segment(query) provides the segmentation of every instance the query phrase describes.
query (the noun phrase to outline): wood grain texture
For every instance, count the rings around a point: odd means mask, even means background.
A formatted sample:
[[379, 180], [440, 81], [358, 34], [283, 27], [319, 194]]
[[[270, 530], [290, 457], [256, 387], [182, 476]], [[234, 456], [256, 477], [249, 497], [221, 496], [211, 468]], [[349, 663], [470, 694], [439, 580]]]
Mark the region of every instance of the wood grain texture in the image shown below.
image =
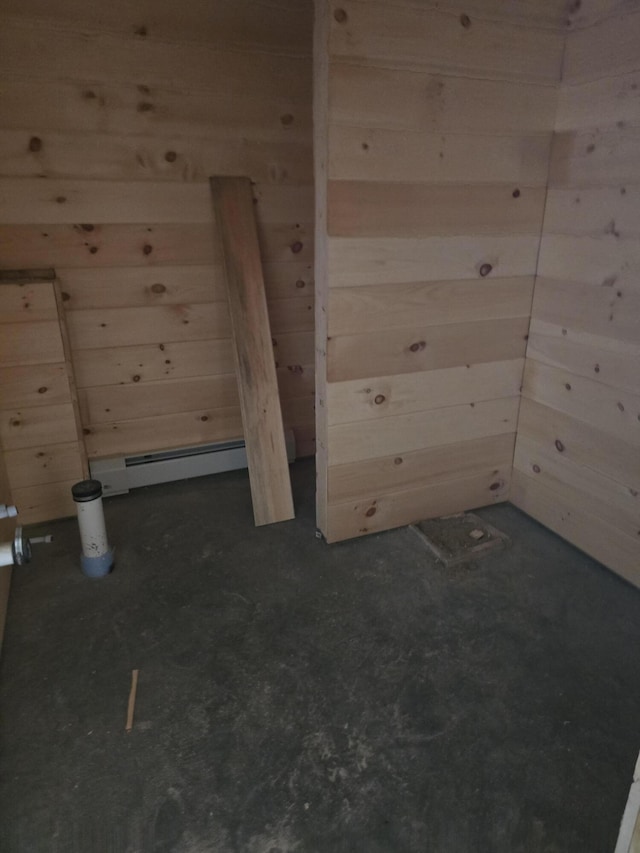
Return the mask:
[[[233, 370], [230, 323], [220, 253], [213, 234], [208, 175], [244, 174], [251, 178], [274, 344], [273, 355], [280, 365], [280, 384], [289, 399], [307, 398], [313, 378], [313, 224], [311, 74], [312, 3], [287, 0], [221, 0], [213, 10], [199, 0], [184, 10], [176, 2], [118, 1], [106, 8], [64, 0], [54, 9], [35, 0], [22, 7], [10, 0], [2, 33], [0, 113], [0, 255], [3, 268], [55, 267], [59, 275], [70, 334], [74, 372], [92, 414], [107, 387], [127, 383], [128, 412], [116, 404], [123, 416], [122, 431], [112, 430], [103, 447], [114, 456], [134, 445], [143, 452], [228, 433], [227, 397], [212, 400], [207, 391]], [[14, 381], [4, 409], [21, 410], [46, 385], [45, 399], [58, 400], [62, 391], [51, 379], [33, 388], [34, 373], [21, 395]], [[34, 351], [24, 335], [15, 333], [0, 343], [3, 365], [15, 365]], [[220, 429], [201, 430], [192, 423], [192, 409], [206, 417], [218, 405]], [[94, 457], [103, 433], [102, 412], [97, 423], [87, 422]], [[160, 432], [151, 428], [146, 411], [168, 411]], [[290, 427], [303, 416], [292, 403]], [[39, 347], [46, 348], [48, 331], [42, 326]], [[305, 416], [305, 448], [313, 446]], [[134, 412], [140, 412], [141, 429], [131, 426]], [[200, 381], [181, 388], [180, 379]], [[146, 429], [147, 447], [140, 446]]]
[[640, 122], [638, 27], [640, 14], [618, 0], [589, 0], [571, 15], [573, 30], [568, 33], [564, 77], [560, 90], [555, 138], [552, 148], [547, 201], [525, 367], [515, 455], [512, 500], [525, 511], [633, 583], [640, 584], [640, 505], [637, 498], [640, 493], [640, 290], [637, 285], [640, 262], [638, 217], [640, 213], [638, 129]]
[[277, 380], [272, 351], [272, 342], [253, 206], [253, 198], [249, 178], [211, 178], [211, 187], [227, 285], [247, 457], [256, 525], [268, 524], [293, 518], [294, 514]]
[[318, 524], [329, 541], [396, 526], [424, 517], [461, 510], [507, 497], [524, 360], [543, 219], [550, 149], [564, 36], [558, 28], [565, 14], [562, 1], [540, 5], [482, 3], [460, 10], [451, 3], [347, 0], [338, 8], [322, 0], [316, 3], [315, 102], [316, 151], [316, 370], [318, 374]]
[[528, 315], [518, 318], [402, 328], [333, 337], [327, 342], [328, 378], [330, 382], [443, 369], [453, 367], [524, 358], [529, 322]]
[[408, 453], [431, 447], [462, 442], [489, 436], [515, 432], [519, 399], [515, 396], [469, 404], [448, 406], [426, 411], [386, 417], [379, 420], [337, 424], [329, 428], [328, 454], [330, 466], [389, 456], [393, 453]]
[[334, 287], [329, 294], [329, 310], [328, 331], [331, 336], [415, 326], [420, 322], [430, 325], [447, 324], [527, 316], [530, 311], [533, 289], [533, 276], [508, 278], [487, 278], [400, 283], [362, 287]]
[[70, 477], [80, 479], [88, 475], [87, 457], [84, 447], [69, 344], [64, 323], [61, 293], [57, 281], [27, 282], [19, 285], [3, 283], [0, 287], [0, 337], [3, 366], [0, 370], [0, 445], [3, 449], [8, 483], [19, 510], [21, 524], [27, 524], [65, 516], [73, 503], [66, 491]]
[[412, 183], [387, 183], [380, 181], [343, 181], [330, 181], [328, 188], [328, 231], [331, 236], [344, 237], [415, 237], [458, 234], [529, 234], [536, 231], [541, 222], [545, 195], [544, 188], [521, 187], [516, 190], [511, 186], [497, 185], [447, 185]]
[[428, 482], [434, 485], [461, 477], [475, 475], [493, 466], [494, 470], [510, 468], [515, 444], [515, 433], [505, 433], [453, 444], [446, 444], [417, 451], [331, 466], [328, 476], [331, 501], [339, 504], [351, 501], [359, 502], [376, 493], [387, 494], [418, 488]]
[[425, 519], [452, 514], [506, 500], [508, 494], [510, 477], [510, 464], [506, 464], [502, 469], [493, 468], [464, 477], [424, 484], [418, 488], [380, 494], [375, 490], [369, 498], [360, 501], [331, 504], [328, 510], [328, 541], [333, 542], [405, 525]]
[[559, 79], [564, 41], [563, 35], [507, 22], [475, 19], [471, 25], [463, 26], [458, 18], [428, 7], [406, 4], [396, 5], [391, 15], [386, 3], [357, 0], [343, 0], [340, 7], [346, 15], [338, 20], [332, 17], [329, 50], [336, 61], [346, 61], [397, 68], [426, 69], [450, 75], [527, 81], [553, 84]]

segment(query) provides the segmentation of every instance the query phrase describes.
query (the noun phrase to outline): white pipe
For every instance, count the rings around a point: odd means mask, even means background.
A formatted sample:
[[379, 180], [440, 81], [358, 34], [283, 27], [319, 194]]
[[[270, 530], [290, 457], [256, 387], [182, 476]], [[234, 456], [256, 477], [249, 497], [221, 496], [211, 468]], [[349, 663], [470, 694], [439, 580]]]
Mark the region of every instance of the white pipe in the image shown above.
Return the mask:
[[113, 553], [109, 547], [104, 517], [102, 498], [102, 484], [96, 480], [84, 480], [72, 486], [72, 494], [76, 505], [82, 549], [81, 561], [83, 572], [90, 577], [102, 577], [109, 573], [113, 565]]
[[10, 505], [0, 504], [0, 519], [16, 517], [18, 513], [16, 508], [14, 505]]

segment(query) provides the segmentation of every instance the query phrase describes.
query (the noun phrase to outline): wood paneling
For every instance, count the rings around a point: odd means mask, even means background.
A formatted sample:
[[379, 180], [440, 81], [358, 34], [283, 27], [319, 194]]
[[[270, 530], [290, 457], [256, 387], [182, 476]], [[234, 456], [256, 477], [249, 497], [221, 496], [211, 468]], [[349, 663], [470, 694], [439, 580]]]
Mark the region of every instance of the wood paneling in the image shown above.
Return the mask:
[[386, 376], [329, 383], [327, 390], [327, 405], [329, 425], [377, 419], [474, 402], [499, 399], [503, 397], [518, 396], [522, 379], [522, 358], [509, 361], [478, 363], [472, 365]]
[[554, 87], [435, 74], [332, 62], [329, 74], [329, 86], [332, 124], [446, 134], [451, 133], [513, 135], [550, 132], [554, 119], [556, 96]]
[[401, 526], [427, 518], [453, 514], [459, 511], [461, 505], [474, 508], [505, 500], [508, 494], [511, 465], [509, 460], [502, 469], [490, 468], [481, 473], [444, 481], [428, 482], [419, 488], [379, 495], [376, 490], [369, 498], [356, 502], [334, 503], [329, 506], [327, 524], [330, 532], [327, 538], [331, 542]]
[[446, 324], [527, 316], [530, 311], [533, 288], [533, 276], [516, 278], [477, 279], [400, 283], [362, 287], [344, 287], [332, 289], [329, 294], [329, 332], [331, 336], [413, 326], [421, 321], [427, 325]]
[[381, 181], [343, 181], [330, 181], [328, 188], [328, 231], [331, 236], [346, 237], [406, 238], [439, 235], [465, 234], [501, 234], [506, 231], [527, 234], [535, 231], [541, 220], [545, 195], [544, 188], [523, 187], [515, 190], [510, 186], [498, 185], [446, 185], [415, 183], [385, 183]]
[[427, 411], [386, 417], [373, 421], [352, 422], [330, 426], [328, 433], [328, 445], [329, 457], [335, 465], [387, 456], [394, 452], [403, 454], [449, 443], [453, 444], [489, 436], [515, 432], [518, 409], [518, 397], [508, 397], [500, 399], [443, 407]]
[[524, 316], [519, 318], [404, 328], [333, 337], [327, 343], [327, 375], [330, 382], [435, 370], [452, 367], [515, 359], [524, 357], [529, 318]]
[[316, 189], [316, 343], [318, 459], [318, 524], [329, 542], [507, 498], [525, 353], [545, 201], [549, 155], [564, 36], [558, 29], [564, 12], [562, 0], [544, 6], [477, 4], [462, 14], [450, 4], [399, 2], [392, 7], [376, 1], [346, 0], [339, 8], [321, 0], [316, 5], [315, 99]]
[[567, 38], [565, 74], [560, 94], [539, 263], [534, 296], [515, 455], [512, 500], [525, 511], [632, 582], [640, 586], [640, 369], [640, 247], [640, 196], [637, 183], [640, 176], [640, 96], [639, 13], [627, 14], [628, 4], [614, 0], [590, 0], [572, 15], [576, 28]]
[[564, 40], [562, 33], [553, 33], [507, 21], [499, 22], [467, 18], [463, 21], [452, 15], [443, 15], [439, 10], [406, 3], [395, 6], [392, 15], [384, 2], [364, 2], [360, 0], [342, 0], [340, 8], [344, 14], [331, 19], [329, 49], [333, 60], [382, 65], [387, 67], [435, 70], [444, 74], [469, 77], [492, 78], [553, 84], [559, 79]]
[[[516, 187], [525, 181], [530, 186], [546, 186], [549, 146], [549, 134], [527, 135], [484, 136], [474, 135], [471, 140], [468, 134], [442, 134], [405, 130], [393, 130], [362, 126], [335, 125], [330, 128], [331, 154], [329, 165], [329, 178], [354, 181], [410, 182], [463, 183], [471, 181], [490, 184], [507, 183]], [[475, 156], [469, 157], [469, 145], [473, 145]]]
[[[313, 383], [313, 223], [311, 92], [312, 0], [221, 1], [211, 8], [200, 0], [184, 9], [173, 3], [156, 4], [141, 0], [102, 7], [95, 1], [62, 0], [54, 8], [35, 0], [23, 6], [10, 2], [0, 40], [0, 71], [0, 264], [8, 269], [55, 267], [59, 275], [92, 456], [146, 451], [242, 435], [236, 424], [237, 393], [232, 386], [231, 333], [219, 251], [214, 236], [208, 177], [241, 173], [251, 179], [280, 386], [289, 403], [287, 425], [298, 427], [307, 451], [314, 443], [308, 429], [314, 415], [304, 411]], [[25, 388], [1, 374], [10, 412], [45, 403], [35, 393], [56, 403], [65, 392], [58, 381], [24, 374]], [[50, 363], [57, 359], [56, 329], [32, 300], [26, 310], [24, 298], [12, 307], [12, 323], [26, 316], [39, 322], [37, 346]], [[27, 332], [9, 331], [0, 344], [3, 365], [40, 363]], [[195, 424], [194, 412], [207, 419]]]
[[535, 274], [539, 235], [518, 235], [512, 236], [432, 236], [420, 238], [332, 238], [328, 243], [328, 262], [329, 287], [361, 286], [422, 281], [437, 281], [449, 279], [481, 278], [481, 270], [488, 270], [487, 275], [502, 277], [530, 276]]
[[432, 485], [483, 472], [489, 468], [502, 469], [510, 467], [514, 449], [515, 433], [504, 433], [483, 438], [461, 442], [454, 446], [447, 444], [408, 453], [336, 465], [331, 468], [329, 476], [332, 497], [338, 503], [359, 502], [376, 493], [392, 493], [419, 488], [428, 480]]
[[[56, 294], [57, 282], [43, 281], [20, 284], [0, 283], [0, 336], [3, 366], [0, 370], [0, 446], [3, 450], [9, 486], [19, 511], [20, 523], [27, 524], [73, 514], [73, 503], [69, 490], [72, 483], [84, 477], [87, 472], [85, 452], [78, 415], [74, 379], [60, 299]], [[47, 319], [27, 320], [32, 305], [36, 319], [46, 312]]]

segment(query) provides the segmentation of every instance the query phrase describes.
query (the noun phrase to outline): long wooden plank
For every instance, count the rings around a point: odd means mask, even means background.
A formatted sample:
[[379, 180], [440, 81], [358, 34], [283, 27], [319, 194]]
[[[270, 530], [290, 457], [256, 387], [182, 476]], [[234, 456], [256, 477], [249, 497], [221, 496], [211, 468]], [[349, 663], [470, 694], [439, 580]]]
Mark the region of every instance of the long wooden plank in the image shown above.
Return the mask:
[[529, 323], [528, 315], [518, 318], [402, 328], [351, 335], [331, 337], [327, 345], [329, 381], [333, 382], [424, 371], [520, 358], [524, 357]]
[[[98, 23], [104, 28], [130, 33], [133, 24], [143, 21], [153, 34], [186, 40], [205, 40], [247, 48], [278, 51], [286, 44], [291, 50], [290, 38], [299, 42], [304, 35], [309, 37], [313, 5], [305, 0], [253, 0], [240, 4], [235, 0], [221, 0], [212, 11], [208, 0], [194, 0], [186, 11], [165, 3], [159, 5], [152, 0], [117, 0], [107, 8], [95, 0], [85, 3], [75, 0], [65, 0], [56, 6], [56, 20], [64, 21], [66, 25], [79, 24], [94, 26]], [[505, 5], [504, 0], [467, 0], [464, 10], [475, 19], [516, 23], [530, 27], [541, 27], [564, 30], [567, 24], [565, 4], [556, 0], [519, 0], [516, 6]], [[46, 0], [29, 0], [22, 5], [19, 0], [6, 0], [6, 13], [18, 17], [50, 18], [51, 8]], [[458, 19], [460, 9], [457, 0], [404, 0], [394, 0], [394, 6], [416, 6], [436, 10]], [[281, 32], [273, 19], [275, 10], [284, 11], [290, 16], [301, 17], [301, 21], [284, 21]], [[581, 11], [576, 10], [571, 16], [572, 23], [587, 16], [592, 21], [593, 12], [584, 2]], [[631, 0], [597, 0], [596, 5], [626, 4]]]
[[[541, 322], [557, 324], [563, 328], [585, 332], [626, 343], [631, 347], [640, 340], [640, 289], [632, 290], [633, 284], [620, 280], [613, 274], [600, 286], [569, 281], [549, 279], [543, 276], [539, 277], [536, 283], [533, 312], [533, 316]], [[619, 265], [625, 264], [621, 253]]]
[[[232, 136], [220, 131], [217, 136], [212, 132], [209, 138], [193, 137], [188, 138], [170, 133], [159, 132], [154, 136], [63, 132], [42, 129], [42, 124], [36, 123], [37, 133], [29, 129], [0, 129], [0, 175], [7, 177], [36, 177], [44, 174], [49, 178], [97, 179], [119, 181], [204, 181], [213, 168], [218, 168], [222, 173], [233, 174], [243, 168], [255, 182], [277, 182], [290, 185], [312, 183], [311, 145], [302, 141], [274, 141], [257, 138], [246, 139], [240, 147]], [[34, 144], [39, 148], [33, 152]]]
[[545, 278], [600, 285], [604, 288], [633, 284], [637, 281], [640, 270], [640, 241], [636, 238], [627, 239], [623, 238], [618, 239], [611, 233], [604, 234], [604, 227], [600, 236], [587, 236], [544, 234], [542, 239], [538, 271], [538, 275]]
[[[173, 140], [175, 153], [192, 162], [194, 139], [215, 145], [220, 140], [256, 140], [268, 143], [294, 143], [308, 145], [311, 135], [311, 114], [310, 89], [306, 83], [290, 77], [285, 83], [269, 86], [253, 85], [243, 91], [243, 110], [238, 110], [237, 97], [233, 87], [219, 86], [214, 91], [202, 91], [176, 86], [175, 80], [167, 89], [155, 81], [154, 87], [128, 79], [126, 84], [82, 78], [75, 80], [34, 79], [30, 75], [23, 79], [5, 77], [0, 92], [0, 112], [3, 117], [3, 127], [24, 132], [26, 128], [46, 142], [48, 131], [67, 134], [88, 133], [120, 137], [135, 137], [144, 163], [149, 161], [149, 152], [155, 151], [159, 140]], [[46, 147], [38, 156], [46, 163]], [[74, 145], [87, 145], [74, 139]], [[228, 153], [223, 162], [230, 165]], [[253, 160], [249, 157], [247, 169]]]
[[542, 445], [519, 433], [517, 441], [513, 468], [535, 479], [552, 490], [564, 496], [568, 502], [588, 513], [595, 515], [632, 538], [638, 535], [638, 525], [640, 517], [640, 480], [633, 480], [630, 476], [624, 483], [613, 479], [589, 467], [577, 464], [565, 454], [557, 452], [556, 448]]
[[567, 369], [557, 368], [528, 359], [525, 365], [522, 392], [523, 396], [558, 410], [595, 427], [610, 436], [612, 440], [621, 440], [632, 447], [640, 448], [640, 396], [608, 386], [600, 382], [572, 374]]
[[[329, 179], [337, 180], [400, 181], [440, 183], [512, 183], [514, 188], [522, 183], [532, 186], [545, 186], [546, 182], [550, 140], [550, 133], [526, 136], [514, 136], [451, 134], [446, 135], [405, 130], [396, 130], [340, 125], [330, 127]], [[468, 156], [471, 148], [475, 156]]]
[[507, 433], [453, 444], [447, 444], [412, 452], [334, 466], [328, 470], [329, 496], [331, 503], [366, 500], [372, 494], [384, 494], [419, 488], [427, 483], [435, 483], [478, 474], [492, 466], [496, 469], [508, 469], [511, 465], [515, 441], [515, 433]]
[[640, 342], [636, 344], [614, 338], [565, 327], [533, 318], [531, 324], [527, 349], [527, 357], [539, 362], [555, 367], [567, 370], [574, 374], [597, 380], [609, 386], [640, 395]]
[[533, 289], [533, 276], [522, 277], [452, 280], [400, 283], [362, 287], [331, 288], [329, 295], [328, 332], [332, 336], [415, 326], [422, 322], [429, 325], [447, 324], [525, 316], [530, 312]]
[[192, 445], [242, 438], [242, 422], [239, 408], [203, 408], [196, 411], [145, 418], [129, 419], [115, 423], [100, 424], [85, 427], [85, 441], [89, 458], [96, 458], [143, 453], [153, 450], [165, 450]]
[[78, 388], [95, 388], [101, 386], [134, 384], [165, 379], [174, 379], [232, 373], [234, 368], [231, 338], [220, 340], [208, 340], [143, 344], [122, 347], [91, 349], [76, 352], [74, 356]]
[[520, 392], [524, 359], [511, 360], [380, 377], [329, 383], [327, 390], [328, 421], [330, 425], [341, 423], [370, 420], [449, 406], [515, 396]]
[[330, 72], [331, 122], [337, 124], [443, 133], [514, 134], [549, 133], [553, 126], [556, 101], [556, 88], [549, 86], [458, 77], [447, 77], [437, 74], [333, 63]]
[[297, 57], [276, 56], [260, 51], [251, 52], [237, 51], [230, 46], [212, 49], [208, 44], [168, 41], [136, 37], [133, 32], [125, 36], [99, 31], [87, 32], [57, 28], [55, 40], [51, 36], [51, 25], [47, 21], [7, 19], [0, 33], [0, 70], [4, 75], [33, 79], [89, 80], [125, 84], [135, 81], [153, 81], [155, 85], [167, 88], [196, 89], [214, 92], [229, 85], [220, 81], [234, 80], [234, 91], [250, 91], [271, 95], [280, 88], [290, 93], [303, 92], [308, 96], [311, 84], [311, 71], [307, 45]]
[[518, 189], [508, 185], [465, 185], [405, 183], [360, 180], [356, 181], [330, 181], [328, 188], [328, 232], [331, 236], [346, 237], [384, 238], [401, 237], [406, 238], [453, 234], [468, 235], [532, 233], [541, 226], [546, 189], [524, 186]]
[[525, 235], [435, 236], [419, 238], [330, 238], [328, 242], [328, 270], [330, 287], [359, 286], [453, 279], [480, 278], [486, 274], [496, 277], [530, 276], [535, 274], [540, 235], [536, 228], [536, 233]]
[[[188, 265], [85, 268], [56, 268], [56, 274], [62, 285], [66, 311], [105, 308], [140, 307], [170, 304], [186, 304], [227, 301], [221, 263], [208, 265]], [[286, 263], [264, 264], [266, 293], [269, 300], [309, 297], [313, 296], [313, 277], [310, 263], [293, 261]]]
[[577, 419], [568, 414], [523, 397], [521, 401], [518, 428], [518, 433], [535, 442], [553, 453], [561, 453], [579, 465], [590, 468], [622, 483], [640, 481], [640, 455], [632, 445], [620, 440], [612, 440], [607, 433], [593, 425]]
[[[616, 150], [609, 154], [605, 153], [603, 159], [617, 163], [620, 170], [628, 174], [624, 179], [608, 161], [606, 171], [611, 174], [603, 186], [581, 186], [577, 189], [550, 187], [545, 214], [545, 233], [607, 238], [612, 242], [619, 242], [619, 249], [624, 250], [629, 242], [640, 238], [640, 187], [632, 182], [633, 178], [631, 167], [625, 167], [622, 158], [618, 159]], [[596, 184], [603, 182], [597, 178], [602, 164], [595, 161], [591, 173]], [[638, 152], [640, 153], [640, 134]]]
[[[205, 264], [220, 263], [219, 254], [216, 250], [210, 223], [156, 223], [152, 222], [139, 224], [94, 224], [90, 222], [80, 224], [0, 225], [0, 252], [5, 266], [18, 269], [33, 265], [51, 265], [57, 267], [106, 267]], [[266, 263], [285, 264], [290, 261], [311, 263], [313, 256], [313, 237], [303, 220], [296, 219], [294, 223], [259, 225], [261, 251]]]
[[68, 316], [68, 327], [74, 352], [85, 349], [195, 340], [229, 338], [230, 326], [227, 304], [223, 303], [207, 303], [199, 305], [188, 305], [184, 304], [129, 308], [100, 309], [72, 312]]
[[[94, 181], [72, 179], [48, 180], [25, 178], [1, 178], [0, 183], [0, 224], [111, 223], [136, 224], [149, 222], [162, 223], [209, 223], [211, 216], [206, 182], [170, 182]], [[256, 206], [261, 223], [272, 224], [292, 219], [300, 221], [310, 214], [312, 203], [312, 186], [281, 186], [273, 184], [255, 186]]]
[[476, 403], [475, 405], [456, 405], [427, 411], [387, 417], [379, 420], [337, 424], [329, 428], [328, 451], [330, 466], [360, 461], [397, 454], [408, 453], [448, 443], [454, 444], [489, 436], [515, 432], [519, 400], [518, 396]]
[[506, 464], [500, 468], [491, 467], [482, 472], [441, 482], [428, 483], [419, 488], [384, 494], [375, 491], [366, 499], [355, 502], [332, 504], [328, 508], [327, 541], [332, 542], [405, 525], [425, 519], [464, 511], [506, 500], [509, 492], [510, 465]]
[[135, 383], [123, 385], [112, 385], [80, 390], [80, 404], [83, 422], [88, 425], [117, 422], [125, 420], [198, 410], [215, 400], [216, 407], [237, 407], [239, 403], [235, 374], [223, 374], [218, 376], [210, 376], [164, 380], [156, 382]]
[[211, 187], [227, 283], [243, 423], [256, 526], [294, 518], [294, 512], [276, 375], [272, 352], [272, 343], [258, 242], [251, 186], [249, 178], [211, 178]]
[[445, 74], [550, 83], [559, 82], [564, 42], [563, 35], [558, 32], [476, 19], [466, 27], [461, 25], [460, 19], [423, 6], [404, 4], [394, 6], [393, 14], [389, 14], [388, 4], [383, 2], [363, 2], [356, 0], [342, 0], [341, 7], [345, 17], [340, 20], [333, 18], [329, 50], [336, 60], [423, 70], [427, 69]]
[[5, 16], [10, 15], [18, 19], [41, 19], [45, 25], [56, 27], [64, 26], [88, 32], [95, 30], [129, 36], [138, 33], [138, 38], [203, 42], [210, 46], [233, 47], [234, 49], [296, 55], [310, 50], [312, 14], [312, 7], [307, 3], [286, 3], [281, 0], [243, 0], [242, 4], [234, 0], [217, 0], [214, 9], [207, 0], [191, 0], [187, 8], [171, 3], [157, 3], [152, 0], [114, 0], [105, 6], [95, 2], [82, 3], [77, 0], [65, 0], [52, 9], [51, 5], [41, 0], [32, 0], [25, 4], [9, 0], [3, 10]]

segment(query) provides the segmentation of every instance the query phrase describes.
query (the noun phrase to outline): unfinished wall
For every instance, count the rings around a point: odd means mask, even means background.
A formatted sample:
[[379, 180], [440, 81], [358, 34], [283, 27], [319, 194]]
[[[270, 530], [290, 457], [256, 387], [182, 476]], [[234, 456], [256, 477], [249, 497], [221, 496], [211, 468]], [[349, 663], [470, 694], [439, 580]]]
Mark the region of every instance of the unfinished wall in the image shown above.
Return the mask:
[[89, 457], [111, 456], [238, 437], [242, 432], [231, 351], [229, 321], [216, 244], [207, 178], [213, 174], [247, 174], [254, 180], [272, 327], [286, 424], [295, 427], [299, 454], [313, 452], [313, 287], [312, 278], [311, 3], [296, 0], [128, 1], [4, 0], [0, 44], [0, 265], [4, 268], [55, 267], [63, 288]]
[[11, 500], [19, 507], [19, 524], [29, 524], [75, 513], [70, 487], [88, 474], [87, 464], [59, 285], [54, 281], [27, 282], [19, 283], [0, 283], [0, 399], [2, 403], [2, 418], [0, 422], [0, 447], [11, 493]]
[[550, 182], [526, 363], [511, 500], [528, 513], [636, 584], [640, 582], [640, 3], [607, 1], [582, 3], [568, 37], [550, 172]]
[[549, 150], [564, 41], [563, 2], [506, 3], [398, 2], [318, 2], [315, 57], [318, 431], [318, 524], [331, 541], [508, 499], [523, 362], [545, 197]]

